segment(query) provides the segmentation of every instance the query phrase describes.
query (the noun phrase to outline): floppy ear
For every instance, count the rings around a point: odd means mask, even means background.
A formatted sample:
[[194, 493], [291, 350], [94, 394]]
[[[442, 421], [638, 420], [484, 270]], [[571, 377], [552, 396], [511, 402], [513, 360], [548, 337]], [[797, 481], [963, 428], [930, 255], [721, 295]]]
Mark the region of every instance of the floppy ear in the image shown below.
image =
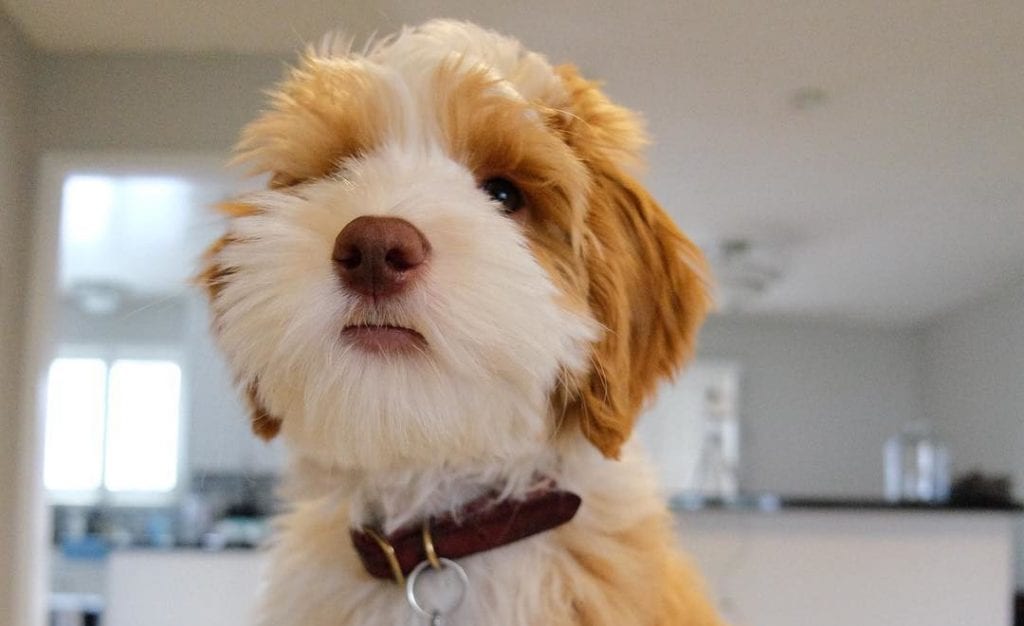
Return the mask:
[[[216, 338], [219, 324], [218, 317], [217, 298], [223, 288], [231, 279], [232, 270], [222, 265], [218, 258], [221, 251], [232, 244], [233, 240], [230, 236], [223, 236], [208, 248], [203, 257], [203, 268], [194, 281], [206, 292], [212, 315], [211, 331]], [[246, 400], [250, 414], [252, 431], [263, 440], [268, 441], [277, 435], [281, 427], [281, 420], [269, 414], [259, 399], [258, 380], [242, 381], [239, 386], [244, 387]], [[243, 203], [224, 203], [219, 206], [220, 211], [230, 217], [235, 217], [253, 214], [256, 209]]]
[[645, 139], [638, 119], [627, 110], [611, 104], [595, 85], [580, 78], [573, 68], [559, 68], [573, 99], [570, 120], [563, 130], [566, 140], [592, 173], [584, 238], [583, 255], [589, 283], [588, 299], [592, 315], [606, 328], [603, 336], [593, 348], [591, 373], [580, 385], [575, 408], [582, 433], [606, 456], [614, 459], [630, 435], [637, 416], [662, 379], [669, 377], [693, 354], [697, 332], [709, 306], [706, 265], [700, 250], [686, 237], [640, 184], [623, 171], [623, 161], [636, 162]]
[[271, 415], [262, 405], [258, 397], [258, 383], [255, 380], [246, 387], [246, 395], [248, 407], [250, 412], [251, 426], [253, 433], [263, 440], [268, 441], [274, 438], [279, 432], [282, 424], [281, 420]]

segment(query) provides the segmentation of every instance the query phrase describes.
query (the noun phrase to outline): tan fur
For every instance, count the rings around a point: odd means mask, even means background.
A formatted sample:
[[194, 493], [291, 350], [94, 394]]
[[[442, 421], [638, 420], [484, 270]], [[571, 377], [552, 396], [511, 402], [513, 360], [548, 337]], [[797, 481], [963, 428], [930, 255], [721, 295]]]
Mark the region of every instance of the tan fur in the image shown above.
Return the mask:
[[648, 193], [622, 169], [622, 164], [636, 164], [646, 139], [641, 122], [629, 111], [611, 103], [593, 83], [582, 79], [570, 65], [559, 68], [570, 98], [561, 111], [547, 111], [546, 121], [560, 131], [564, 144], [529, 120], [527, 103], [513, 104], [493, 89], [486, 74], [477, 71], [452, 82], [445, 67], [439, 74], [438, 85], [456, 84], [455, 89], [437, 89], [444, 132], [452, 152], [484, 180], [493, 175], [510, 175], [526, 192], [533, 210], [530, 234], [537, 255], [567, 291], [567, 302], [586, 301], [597, 320], [610, 330], [594, 351], [592, 375], [576, 389], [566, 390], [579, 398], [565, 413], [603, 453], [614, 458], [631, 432], [636, 417], [660, 380], [671, 375], [692, 354], [696, 333], [708, 307], [703, 257], [695, 245], [684, 236]]
[[564, 128], [568, 141], [585, 159], [606, 161], [624, 166], [638, 166], [642, 160], [641, 151], [649, 141], [642, 121], [634, 112], [614, 104], [600, 90], [600, 83], [584, 79], [573, 65], [563, 65], [554, 69], [566, 87], [569, 104], [568, 110], [563, 111], [560, 123]]
[[571, 66], [559, 69], [570, 91], [572, 115], [563, 131], [567, 142], [591, 171], [592, 179], [584, 238], [584, 260], [588, 277], [590, 308], [607, 331], [594, 350], [592, 375], [579, 389], [579, 400], [569, 411], [584, 433], [605, 455], [614, 457], [631, 432], [636, 418], [660, 380], [673, 374], [693, 352], [697, 331], [710, 304], [705, 283], [707, 273], [702, 254], [640, 185], [622, 169], [622, 161], [635, 162], [646, 139], [639, 121], [628, 111], [609, 102], [593, 83], [582, 80]]
[[[232, 239], [226, 235], [213, 242], [204, 255], [202, 272], [196, 277], [196, 283], [205, 290], [211, 303], [215, 301], [222, 286], [229, 279], [230, 273], [218, 264], [216, 260], [217, 254], [232, 243]], [[270, 415], [259, 400], [258, 381], [243, 381], [241, 385], [245, 390], [245, 397], [249, 410], [251, 427], [254, 434], [266, 441], [274, 438], [280, 431], [282, 421]], [[220, 203], [217, 207], [218, 211], [228, 217], [245, 217], [258, 213], [258, 209], [249, 204], [235, 201]], [[217, 319], [214, 315], [212, 331], [216, 334]]]
[[565, 590], [573, 600], [573, 616], [565, 623], [575, 626], [612, 626], [620, 624], [641, 624], [655, 626], [710, 626], [720, 624], [715, 611], [706, 598], [703, 584], [693, 568], [676, 553], [665, 548], [676, 541], [670, 531], [671, 523], [667, 513], [654, 515], [633, 527], [605, 535], [579, 532], [568, 526], [560, 538], [573, 560], [560, 575], [572, 585]]
[[479, 182], [498, 175], [510, 178], [525, 192], [535, 226], [559, 231], [565, 236], [579, 240], [586, 210], [586, 194], [589, 181], [588, 173], [575, 151], [547, 126], [538, 122], [544, 119], [543, 110], [534, 103], [512, 101], [498, 89], [494, 78], [479, 70], [455, 75], [456, 67], [441, 67], [435, 79], [438, 111], [442, 111], [441, 134], [451, 155], [469, 167]]
[[581, 391], [580, 423], [586, 436], [606, 454], [613, 457], [632, 431], [635, 419], [661, 379], [671, 375], [693, 351], [697, 330], [708, 304], [701, 273], [702, 257], [642, 188], [620, 171], [597, 171], [590, 208], [586, 260], [590, 284], [591, 310], [608, 330], [593, 352], [594, 372]]
[[[706, 287], [707, 270], [700, 250], [686, 237], [651, 197], [621, 166], [637, 163], [646, 138], [634, 114], [609, 102], [594, 83], [583, 80], [571, 66], [558, 68], [569, 89], [572, 113], [564, 130], [566, 140], [593, 174], [584, 234], [584, 260], [588, 282], [588, 298], [591, 311], [607, 330], [593, 352], [593, 370], [567, 411], [585, 435], [605, 456], [617, 457], [641, 410], [662, 379], [672, 375], [695, 350], [696, 334], [710, 303]], [[700, 578], [677, 550], [668, 513], [662, 510], [610, 534], [570, 524], [558, 532], [573, 560], [565, 579], [571, 580], [575, 614], [566, 624], [597, 626], [631, 623], [665, 626], [701, 626], [721, 623], [706, 596]], [[595, 503], [591, 498], [589, 506], [615, 508], [616, 502]]]
[[288, 186], [325, 175], [335, 168], [340, 160], [372, 148], [387, 129], [387, 91], [376, 77], [357, 67], [340, 59], [329, 62], [308, 53], [301, 63], [273, 94], [272, 108], [246, 128], [237, 147], [238, 161], [250, 164], [253, 173], [270, 173], [272, 187]]
[[[476, 588], [468, 615], [489, 615], [486, 623], [555, 626], [713, 626], [720, 623], [697, 575], [677, 549], [670, 516], [643, 465], [628, 450], [633, 424], [658, 385], [692, 355], [698, 328], [708, 308], [705, 264], [699, 251], [631, 175], [647, 139], [638, 116], [614, 104], [570, 65], [555, 69], [549, 82], [529, 74], [544, 66], [533, 56], [502, 76], [457, 57], [440, 63], [426, 78], [436, 116], [425, 126], [436, 127], [437, 139], [448, 156], [469, 171], [478, 183], [499, 175], [521, 187], [528, 205], [516, 218], [532, 255], [557, 288], [559, 306], [601, 326], [584, 364], [564, 369], [549, 398], [552, 439], [537, 466], [552, 470], [562, 486], [581, 494], [584, 504], [574, 521], [552, 532], [464, 560]], [[271, 109], [243, 131], [238, 158], [271, 177], [271, 188], [300, 195], [303, 184], [330, 177], [345, 160], [368, 154], [405, 131], [409, 119], [396, 110], [394, 84], [355, 60], [309, 54], [273, 96]], [[390, 624], [407, 612], [400, 589], [370, 578], [359, 565], [347, 537], [358, 495], [297, 496], [293, 510], [282, 519], [262, 625]], [[329, 491], [333, 483], [391, 494], [398, 502], [423, 494], [400, 476], [392, 480], [320, 467], [317, 479]], [[228, 235], [211, 246], [200, 281], [212, 302], [215, 335], [220, 331], [219, 294], [236, 277], [221, 261], [224, 251], [243, 242]], [[266, 411], [258, 380], [239, 380], [250, 406], [253, 430], [267, 440], [282, 430], [282, 420]], [[261, 211], [243, 200], [220, 207], [230, 219], [250, 219]], [[508, 84], [535, 86], [530, 97], [510, 97]], [[444, 482], [451, 467], [440, 467], [436, 483]], [[317, 252], [329, 263], [330, 249]], [[483, 36], [469, 28], [467, 39]]]

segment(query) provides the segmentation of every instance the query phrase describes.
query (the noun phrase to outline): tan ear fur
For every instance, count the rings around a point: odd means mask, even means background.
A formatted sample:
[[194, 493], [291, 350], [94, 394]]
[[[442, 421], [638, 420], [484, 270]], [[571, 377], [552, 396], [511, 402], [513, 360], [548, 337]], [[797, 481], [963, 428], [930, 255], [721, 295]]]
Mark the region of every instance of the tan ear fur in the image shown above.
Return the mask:
[[[212, 314], [211, 331], [216, 337], [218, 330], [217, 308], [215, 304], [218, 295], [224, 284], [229, 281], [232, 273], [231, 269], [223, 267], [218, 261], [218, 254], [235, 240], [228, 236], [224, 236], [213, 243], [204, 253], [202, 270], [195, 278], [195, 283], [205, 290]], [[269, 414], [259, 401], [257, 380], [242, 384], [245, 388], [245, 396], [250, 413], [252, 431], [266, 442], [276, 436], [281, 427], [281, 420]], [[217, 207], [219, 211], [229, 217], [240, 217], [257, 213], [257, 209], [244, 203], [234, 202], [224, 202]]]
[[634, 112], [612, 103], [600, 89], [600, 83], [584, 79], [573, 65], [563, 65], [555, 68], [555, 72], [561, 77], [570, 101], [569, 110], [561, 111], [566, 126], [567, 140], [584, 160], [598, 158], [614, 163], [620, 168], [635, 168], [643, 163], [642, 151], [649, 142], [642, 119]]
[[638, 182], [624, 172], [620, 160], [636, 161], [645, 139], [635, 116], [607, 100], [594, 84], [581, 79], [572, 68], [560, 68], [573, 97], [571, 116], [564, 132], [567, 141], [590, 170], [592, 177], [584, 238], [584, 260], [589, 280], [589, 303], [592, 315], [606, 328], [603, 338], [593, 347], [591, 374], [580, 386], [574, 409], [581, 432], [606, 456], [615, 458], [631, 433], [638, 414], [663, 378], [670, 377], [694, 351], [697, 332], [710, 304], [706, 284], [707, 271], [702, 254]]
[[258, 398], [258, 385], [255, 380], [246, 387], [246, 395], [248, 407], [250, 411], [251, 425], [252, 431], [261, 439], [265, 441], [271, 440], [279, 433], [282, 424], [281, 420], [269, 414]]

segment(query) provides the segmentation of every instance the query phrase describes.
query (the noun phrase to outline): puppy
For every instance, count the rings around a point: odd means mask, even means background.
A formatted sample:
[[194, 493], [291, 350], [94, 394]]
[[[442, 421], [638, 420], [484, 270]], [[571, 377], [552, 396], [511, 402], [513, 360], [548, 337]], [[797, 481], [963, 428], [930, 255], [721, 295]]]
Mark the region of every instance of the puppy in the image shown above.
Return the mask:
[[671, 519], [644, 460], [629, 440], [635, 420], [659, 383], [689, 357], [708, 303], [702, 255], [631, 175], [646, 139], [637, 116], [611, 102], [572, 66], [554, 66], [511, 39], [466, 23], [433, 21], [377, 43], [361, 54], [335, 43], [308, 53], [273, 94], [270, 109], [244, 130], [238, 158], [269, 178], [269, 189], [222, 206], [229, 223], [226, 234], [210, 249], [202, 277], [213, 313], [213, 332], [251, 406], [253, 430], [263, 439], [283, 436], [295, 458], [285, 490], [290, 509], [280, 518], [259, 616], [262, 626], [367, 626], [438, 623], [469, 626], [655, 625], [676, 626], [720, 624], [697, 578], [676, 548]]

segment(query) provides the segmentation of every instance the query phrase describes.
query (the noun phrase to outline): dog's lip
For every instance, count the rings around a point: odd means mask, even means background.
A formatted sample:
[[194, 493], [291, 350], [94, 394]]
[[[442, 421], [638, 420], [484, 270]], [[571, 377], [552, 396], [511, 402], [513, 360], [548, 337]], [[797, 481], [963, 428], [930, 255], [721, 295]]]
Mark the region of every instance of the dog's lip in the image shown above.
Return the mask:
[[414, 329], [401, 326], [393, 325], [363, 324], [352, 324], [344, 327], [341, 332], [342, 337], [351, 345], [371, 353], [394, 353], [422, 351], [428, 346], [424, 336]]

